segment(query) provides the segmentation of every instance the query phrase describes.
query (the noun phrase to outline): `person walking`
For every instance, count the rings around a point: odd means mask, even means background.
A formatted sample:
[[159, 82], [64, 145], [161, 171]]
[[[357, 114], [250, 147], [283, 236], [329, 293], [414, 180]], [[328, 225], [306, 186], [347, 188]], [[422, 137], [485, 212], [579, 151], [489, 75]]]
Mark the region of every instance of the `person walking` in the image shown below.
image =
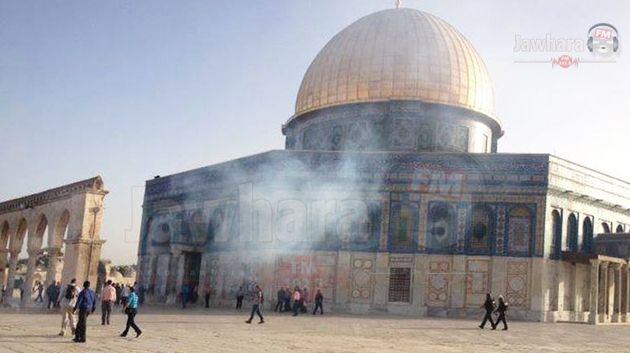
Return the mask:
[[288, 312], [292, 311], [291, 306], [292, 295], [291, 291], [289, 287], [286, 287], [285, 289], [284, 302], [283, 312]]
[[247, 324], [251, 324], [253, 318], [256, 313], [258, 315], [260, 319], [259, 324], [263, 324], [264, 323], [264, 319], [261, 313], [260, 308], [263, 304], [264, 302], [264, 296], [262, 290], [259, 285], [256, 285], [255, 287], [254, 302], [252, 306], [252, 309], [250, 317], [246, 322]]
[[315, 298], [315, 307], [313, 311], [313, 315], [315, 315], [319, 307], [320, 311], [320, 315], [323, 315], [323, 298], [324, 300], [323, 294], [322, 294], [320, 289], [317, 289], [317, 290], [314, 300]]
[[489, 321], [490, 325], [494, 327], [494, 323], [491, 315], [495, 308], [495, 303], [490, 293], [487, 293], [485, 302], [484, 303], [481, 307], [485, 309], [486, 313], [480, 325], [479, 324], [479, 328], [484, 329], [486, 322]]
[[105, 287], [101, 290], [101, 303], [102, 315], [101, 319], [102, 325], [110, 325], [110, 319], [112, 307], [116, 300], [116, 290], [112, 285], [112, 281], [108, 280]]
[[136, 333], [136, 338], [140, 336], [142, 332], [135, 322], [135, 317], [137, 314], [139, 306], [139, 298], [135, 291], [134, 286], [128, 289], [130, 291], [127, 304], [125, 310], [126, 315], [127, 313], [127, 319], [126, 326], [125, 330], [121, 333], [120, 337], [126, 337], [130, 328], [133, 328]]
[[73, 278], [70, 282], [65, 290], [62, 298], [60, 301], [60, 306], [62, 311], [62, 315], [61, 330], [58, 336], [64, 336], [67, 328], [68, 324], [70, 324], [71, 332], [74, 336], [76, 329], [77, 325], [76, 318], [74, 311], [79, 291], [76, 287], [76, 279]]
[[190, 288], [188, 284], [184, 284], [182, 287], [181, 294], [181, 298], [182, 308], [185, 309], [186, 309], [186, 305], [190, 299]]
[[118, 306], [120, 305], [122, 296], [122, 289], [120, 283], [116, 283], [114, 287], [115, 287], [116, 291], [116, 298], [115, 305]]
[[33, 292], [37, 292], [37, 295], [34, 302], [38, 302], [43, 303], [43, 298], [44, 286], [41, 281], [37, 281], [37, 282], [34, 289], [33, 288]]
[[56, 289], [57, 297], [55, 298], [54, 307], [58, 309], [60, 308], [61, 294], [62, 289], [60, 280], [59, 282], [58, 280], [55, 285]]
[[293, 316], [298, 316], [298, 312], [299, 312], [301, 307], [300, 305], [301, 299], [301, 295], [300, 291], [298, 287], [295, 287], [292, 297], [293, 299]]
[[121, 293], [121, 303], [123, 306], [124, 307], [126, 306], [129, 294], [130, 293], [129, 288], [130, 287], [125, 284], [122, 284]]
[[236, 298], [237, 302], [236, 303], [236, 309], [238, 310], [242, 309], [242, 305], [244, 297], [244, 292], [242, 286], [241, 286], [237, 292]]
[[23, 302], [25, 293], [30, 293], [31, 289], [28, 284], [24, 281], [23, 280], [19, 287], [20, 289], [20, 302]]
[[308, 311], [307, 304], [309, 303], [310, 299], [310, 294], [307, 287], [304, 287], [301, 292], [301, 312], [303, 313], [307, 313]]
[[213, 289], [210, 283], [206, 283], [208, 284], [205, 287], [204, 294], [205, 304], [205, 308], [209, 308], [210, 302], [210, 298], [212, 294]]
[[52, 281], [50, 285], [46, 288], [46, 292], [45, 292], [47, 299], [47, 309], [50, 309], [55, 307], [59, 293], [58, 288], [55, 281]]
[[75, 337], [73, 341], [79, 343], [86, 343], [87, 325], [87, 318], [89, 314], [94, 313], [96, 306], [96, 295], [93, 290], [90, 289], [90, 281], [85, 281], [83, 285], [83, 290], [79, 294], [75, 307], [75, 312], [78, 311], [78, 321], [77, 326], [75, 332]]
[[282, 287], [278, 290], [277, 295], [277, 303], [274, 309], [274, 312], [278, 312], [278, 311], [282, 312], [283, 310], [283, 306], [285, 294], [285, 290], [284, 287]]
[[503, 296], [499, 296], [498, 301], [498, 306], [496, 310], [494, 311], [499, 315], [496, 321], [492, 326], [492, 330], [495, 330], [499, 323], [503, 321], [503, 330], [508, 330], [508, 326], [506, 320], [505, 314], [508, 309], [508, 305], [504, 300]]

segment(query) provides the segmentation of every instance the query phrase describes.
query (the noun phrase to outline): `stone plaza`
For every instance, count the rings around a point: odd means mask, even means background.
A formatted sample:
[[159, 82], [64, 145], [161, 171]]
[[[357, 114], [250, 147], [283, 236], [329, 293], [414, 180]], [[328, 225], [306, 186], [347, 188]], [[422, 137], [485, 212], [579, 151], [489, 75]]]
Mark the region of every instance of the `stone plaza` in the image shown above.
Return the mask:
[[422, 318], [402, 318], [398, 316], [348, 315], [319, 316], [306, 315], [294, 318], [289, 315], [266, 314], [266, 323], [262, 325], [246, 325], [247, 307], [240, 313], [229, 311], [216, 311], [143, 308], [137, 321], [144, 331], [140, 339], [117, 337], [124, 325], [124, 316], [118, 312], [114, 315], [111, 326], [100, 326], [98, 313], [89, 318], [88, 341], [85, 345], [74, 345], [69, 337], [57, 337], [60, 315], [35, 313], [25, 314], [2, 311], [0, 343], [1, 352], [160, 352], [167, 353], [206, 352], [239, 353], [247, 351], [256, 352], [367, 352], [479, 352], [483, 351], [502, 352], [568, 352], [630, 352], [630, 337], [625, 326], [611, 325], [595, 326], [563, 323], [545, 324], [526, 322], [511, 322], [509, 331], [479, 330], [477, 321], [452, 319]]

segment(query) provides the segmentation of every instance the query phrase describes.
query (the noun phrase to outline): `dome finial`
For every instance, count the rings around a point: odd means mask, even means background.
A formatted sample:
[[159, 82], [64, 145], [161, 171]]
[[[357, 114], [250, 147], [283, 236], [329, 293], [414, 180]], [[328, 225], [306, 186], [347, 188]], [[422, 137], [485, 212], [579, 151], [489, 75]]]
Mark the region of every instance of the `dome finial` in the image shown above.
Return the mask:
[[396, 8], [400, 8], [402, 4], [402, 0], [396, 0]]

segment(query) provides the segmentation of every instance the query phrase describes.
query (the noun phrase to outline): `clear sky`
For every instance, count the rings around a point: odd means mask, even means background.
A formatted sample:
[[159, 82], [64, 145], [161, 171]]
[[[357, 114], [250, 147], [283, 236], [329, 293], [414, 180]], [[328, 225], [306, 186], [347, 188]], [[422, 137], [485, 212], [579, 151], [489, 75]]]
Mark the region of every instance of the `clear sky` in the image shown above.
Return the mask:
[[[394, 7], [394, 0], [231, 0], [227, 1], [101, 0], [0, 0], [0, 200], [5, 200], [101, 174], [108, 190], [102, 238], [107, 240], [103, 256], [121, 264], [135, 263], [144, 181], [156, 175], [166, 175], [285, 146], [279, 127], [291, 116], [301, 79], [312, 59], [331, 37], [355, 20], [374, 11]], [[499, 152], [551, 153], [630, 182], [629, 144], [630, 134], [630, 32], [630, 1], [518, 0], [404, 0], [403, 6], [421, 9], [445, 19], [466, 36], [481, 53], [495, 82], [497, 113], [504, 123], [506, 134], [499, 142]], [[560, 69], [547, 64], [518, 64], [513, 61], [534, 56], [514, 52], [515, 36], [544, 38], [547, 33], [555, 37], [585, 39], [589, 27], [598, 22], [609, 22], [619, 29], [621, 52], [615, 64], [580, 64], [578, 68]], [[542, 53], [539, 57], [550, 59], [554, 55]]]

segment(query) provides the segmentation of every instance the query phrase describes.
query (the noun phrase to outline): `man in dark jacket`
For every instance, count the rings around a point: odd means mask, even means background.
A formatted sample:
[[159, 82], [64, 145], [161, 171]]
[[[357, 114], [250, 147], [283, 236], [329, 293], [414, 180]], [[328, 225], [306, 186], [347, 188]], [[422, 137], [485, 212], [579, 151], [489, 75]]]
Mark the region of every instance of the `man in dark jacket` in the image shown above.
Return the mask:
[[508, 305], [504, 300], [502, 296], [499, 296], [498, 300], [499, 302], [497, 309], [496, 308], [495, 313], [498, 313], [499, 315], [497, 320], [492, 327], [492, 330], [495, 330], [499, 323], [503, 322], [504, 327], [503, 330], [508, 330], [508, 326], [506, 321], [505, 314], [508, 308]]
[[90, 281], [85, 281], [83, 285], [83, 289], [78, 296], [74, 311], [78, 311], [78, 321], [75, 333], [75, 337], [72, 341], [82, 343], [86, 342], [86, 322], [88, 315], [94, 312], [96, 308], [96, 295], [94, 291], [90, 289]]
[[244, 297], [244, 292], [242, 286], [241, 286], [237, 292], [236, 298], [237, 302], [236, 305], [236, 309], [239, 310], [242, 308], [242, 305]]
[[481, 307], [485, 309], [486, 313], [483, 319], [483, 320], [479, 326], [479, 328], [483, 329], [484, 328], [487, 321], [489, 321], [490, 325], [494, 328], [494, 323], [491, 316], [495, 308], [495, 303], [490, 293], [487, 293], [485, 302], [484, 303]]
[[57, 299], [59, 295], [59, 289], [56, 284], [53, 280], [50, 285], [47, 287], [46, 292], [46, 296], [48, 301], [47, 308], [48, 309], [54, 308], [56, 305]]
[[313, 315], [315, 315], [319, 307], [320, 311], [320, 314], [323, 315], [323, 298], [324, 300], [323, 294], [322, 294], [320, 289], [317, 289], [317, 291], [315, 297], [315, 307], [313, 311]]
[[282, 287], [278, 290], [277, 295], [277, 303], [274, 309], [274, 312], [278, 312], [278, 311], [282, 312], [283, 310], [283, 305], [285, 298], [285, 291], [283, 287]]
[[117, 282], [115, 286], [116, 294], [116, 300], [115, 305], [120, 305], [122, 298], [122, 288], [120, 284], [118, 283]]

